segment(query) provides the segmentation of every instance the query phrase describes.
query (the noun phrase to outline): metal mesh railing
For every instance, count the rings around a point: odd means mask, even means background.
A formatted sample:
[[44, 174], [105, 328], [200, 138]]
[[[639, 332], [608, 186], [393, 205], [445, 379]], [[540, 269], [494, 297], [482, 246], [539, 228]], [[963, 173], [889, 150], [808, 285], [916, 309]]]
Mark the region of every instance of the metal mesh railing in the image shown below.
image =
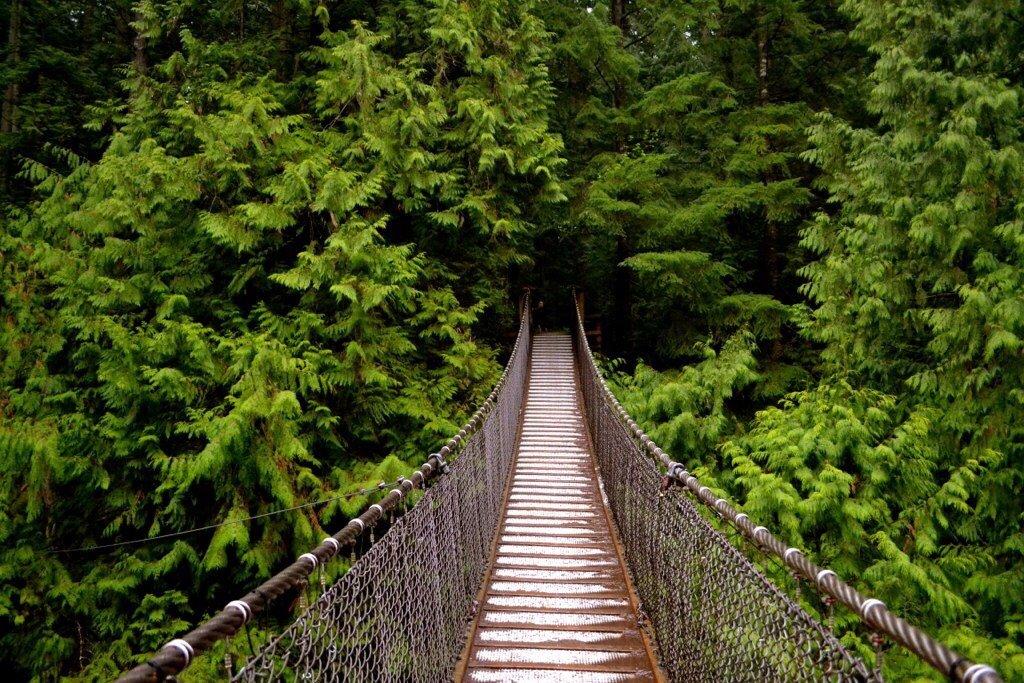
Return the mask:
[[[178, 673], [216, 641], [236, 635], [255, 614], [286, 593], [302, 592], [312, 572], [370, 534], [370, 549], [285, 630], [247, 660], [233, 677], [237, 681], [436, 681], [450, 679], [464, 644], [474, 599], [483, 580], [513, 462], [531, 346], [529, 297], [521, 307], [521, 327], [509, 364], [488, 400], [448, 444], [368, 510], [294, 563], [180, 639], [169, 642], [146, 663], [123, 675], [122, 681], [162, 681]], [[653, 626], [664, 670], [673, 681], [880, 681], [881, 673], [848, 652], [832, 633], [767, 578], [718, 528], [728, 529], [833, 602], [848, 606], [875, 635], [892, 639], [951, 679], [968, 683], [1001, 683], [992, 667], [967, 661], [890, 611], [878, 599], [866, 598], [830, 571], [820, 567], [713, 494], [647, 438], [610, 393], [593, 360], [577, 308], [575, 347], [586, 414], [603, 483], [640, 601]], [[394, 515], [414, 488], [425, 489], [422, 498], [403, 515]], [[390, 516], [388, 530], [374, 543], [373, 528]]]
[[870, 667], [846, 650], [832, 633], [771, 582], [710, 520], [722, 524], [821, 593], [825, 602], [839, 602], [855, 610], [874, 635], [893, 639], [948, 677], [966, 683], [998, 683], [1001, 679], [989, 666], [969, 662], [887, 610], [881, 601], [864, 597], [830, 571], [818, 566], [715, 496], [661, 450], [637, 426], [607, 388], [589, 349], [578, 306], [574, 340], [586, 413], [606, 494], [621, 536], [626, 560], [642, 605], [653, 626], [663, 667], [672, 681], [882, 681], [877, 665]]
[[644, 457], [609, 407], [597, 395], [598, 385], [583, 372], [582, 384], [602, 480], [619, 532], [637, 592], [656, 635], [663, 668], [673, 681], [759, 681], [874, 680], [870, 671], [847, 652], [831, 634], [766, 579], [753, 564], [702, 516], [691, 500], [677, 486], [662, 490], [662, 476], [651, 460]]
[[245, 664], [233, 679], [240, 681], [302, 680], [360, 682], [391, 682], [437, 681], [449, 679], [464, 644], [473, 602], [484, 576], [513, 459], [530, 349], [529, 310], [524, 306], [524, 320], [515, 354], [508, 365], [508, 377], [494, 401], [494, 407], [473, 434], [463, 434], [464, 442], [458, 456], [411, 510], [402, 515], [357, 563], [289, 627]]
[[233, 680], [246, 681], [310, 680], [351, 682], [436, 681], [449, 678], [462, 647], [473, 601], [484, 576], [513, 459], [530, 346], [529, 309], [525, 306], [520, 338], [494, 406], [472, 434], [460, 433], [465, 440], [458, 456], [411, 510], [402, 515], [356, 564], [291, 625], [241, 668]]
[[[232, 601], [223, 611], [182, 638], [170, 642], [148, 662], [125, 674], [120, 681], [161, 681], [173, 676], [219, 639], [235, 636], [253, 616], [285, 593], [302, 592], [311, 573], [368, 534], [371, 547], [291, 625], [244, 662], [232, 679], [242, 681], [439, 681], [450, 677], [464, 643], [474, 599], [484, 576], [514, 455], [531, 343], [531, 318], [528, 294], [523, 298], [519, 332], [511, 357], [496, 388], [463, 429], [409, 478], [400, 480], [392, 491], [340, 531], [240, 600]], [[402, 515], [394, 515], [414, 488], [424, 488], [423, 496]], [[374, 541], [372, 528], [390, 517], [388, 530]]]

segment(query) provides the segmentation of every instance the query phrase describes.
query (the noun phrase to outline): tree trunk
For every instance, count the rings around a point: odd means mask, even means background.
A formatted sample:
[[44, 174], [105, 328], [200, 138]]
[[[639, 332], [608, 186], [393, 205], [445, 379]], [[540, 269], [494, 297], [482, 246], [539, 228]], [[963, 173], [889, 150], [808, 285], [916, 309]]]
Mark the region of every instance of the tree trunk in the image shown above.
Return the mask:
[[768, 28], [766, 18], [762, 16], [759, 22], [758, 39], [758, 83], [759, 87], [758, 98], [759, 104], [763, 106], [767, 103], [769, 98], [768, 81], [769, 44]]
[[[21, 23], [21, 0], [11, 0], [9, 14], [8, 49], [7, 60], [10, 69], [16, 69], [20, 61]], [[17, 109], [19, 93], [19, 85], [16, 78], [12, 78], [5, 90], [2, 111], [0, 115], [0, 133], [12, 133], [17, 132]]]
[[[136, 27], [133, 42], [133, 65], [137, 74], [142, 75], [146, 73], [148, 69], [148, 63], [146, 55], [146, 38], [138, 28]], [[136, 11], [135, 18], [136, 21], [141, 21], [142, 17], [141, 12]]]
[[614, 304], [613, 309], [615, 318], [610, 328], [610, 344], [618, 355], [632, 356], [632, 270], [621, 264], [631, 256], [629, 242], [626, 235], [620, 235], [617, 240], [616, 247], [616, 267], [614, 275], [613, 290]]
[[626, 13], [625, 5], [627, 0], [611, 0], [611, 23], [623, 32]]
[[277, 71], [279, 79], [285, 80], [290, 77], [289, 70], [292, 66], [293, 59], [291, 53], [292, 30], [294, 15], [289, 9], [286, 0], [277, 0], [274, 4], [272, 10], [272, 25], [274, 30], [277, 47]]
[[768, 220], [765, 232], [765, 240], [764, 245], [765, 259], [767, 274], [767, 281], [769, 292], [772, 296], [778, 298], [779, 292], [780, 268], [780, 262], [778, 250], [779, 230], [777, 222]]
[[[619, 35], [620, 46], [624, 44], [627, 31], [626, 22], [626, 4], [627, 0], [611, 0], [611, 21], [614, 26], [619, 29], [620, 37]], [[616, 78], [613, 84], [613, 99], [612, 104], [614, 108], [618, 109], [625, 105], [625, 92], [624, 87], [620, 79]], [[624, 151], [625, 146], [625, 142], [621, 134], [617, 136], [617, 146], [620, 153]]]
[[[766, 217], [766, 228], [764, 234], [763, 248], [765, 259], [766, 278], [769, 291], [773, 297], [778, 298], [779, 293], [780, 263], [778, 244], [779, 238], [779, 225]], [[764, 108], [769, 102], [769, 87], [768, 83], [769, 65], [769, 36], [766, 18], [762, 16], [759, 23], [757, 46], [758, 50], [758, 105]], [[766, 171], [762, 175], [762, 182], [766, 185], [771, 182], [770, 172]]]
[[[613, 314], [614, 318], [609, 326], [609, 345], [614, 353], [628, 357], [632, 356], [632, 271], [621, 264], [632, 255], [628, 235], [623, 228], [623, 233], [617, 237], [615, 259], [616, 265], [613, 278]], [[626, 0], [611, 0], [611, 22], [619, 31], [620, 45], [624, 44], [627, 33], [626, 16]], [[613, 107], [618, 110], [626, 105], [626, 96], [624, 84], [617, 77], [613, 85]], [[615, 136], [616, 151], [620, 154], [626, 154], [626, 142], [624, 133], [620, 129]]]
[[[768, 290], [773, 298], [779, 299], [780, 293], [779, 285], [781, 266], [779, 250], [780, 231], [778, 223], [766, 217], [763, 247], [765, 268]], [[763, 108], [769, 104], [769, 53], [770, 49], [769, 32], [766, 18], [762, 14], [759, 23], [757, 46], [758, 50], [758, 105]], [[773, 340], [769, 354], [772, 361], [779, 361], [783, 353], [781, 338], [777, 337]], [[762, 182], [766, 185], [771, 182], [770, 172], [766, 171], [762, 176]]]
[[[765, 264], [768, 288], [773, 297], [778, 298], [779, 294], [780, 262], [778, 244], [779, 238], [779, 225], [766, 217], [766, 229], [764, 235], [764, 244]], [[758, 105], [764, 108], [769, 102], [769, 86], [768, 82], [769, 66], [769, 34], [766, 18], [762, 16], [759, 22], [758, 37]], [[762, 182], [767, 184], [771, 182], [770, 172], [765, 171], [762, 176]]]

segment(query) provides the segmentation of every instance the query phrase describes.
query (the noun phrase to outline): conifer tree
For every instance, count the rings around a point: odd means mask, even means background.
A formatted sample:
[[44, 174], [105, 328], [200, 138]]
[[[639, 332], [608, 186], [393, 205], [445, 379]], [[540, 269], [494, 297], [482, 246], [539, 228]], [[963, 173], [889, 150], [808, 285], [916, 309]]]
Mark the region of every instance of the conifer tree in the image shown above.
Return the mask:
[[120, 76], [117, 66], [127, 62], [134, 30], [131, 25], [132, 9], [130, 0], [98, 2], [78, 0], [6, 0], [0, 7], [0, 153], [0, 206], [24, 204], [29, 198], [31, 185], [17, 176], [26, 157], [50, 164], [60, 164], [59, 154], [50, 154], [54, 147], [72, 149], [80, 156], [95, 158], [102, 149], [102, 136], [86, 126], [91, 106], [98, 106], [115, 94]]
[[[562, 38], [556, 49], [562, 60], [556, 76], [566, 101], [557, 109], [575, 117], [561, 122], [570, 152], [573, 196], [563, 232], [582, 237], [583, 284], [594, 283], [590, 304], [630, 328], [629, 337], [657, 363], [699, 356], [692, 347], [710, 336], [721, 342], [738, 329], [752, 330], [770, 367], [761, 379], [775, 395], [801, 375], [792, 361], [802, 345], [786, 348], [795, 331], [789, 306], [798, 300], [796, 280], [798, 227], [813, 209], [812, 168], [798, 156], [806, 146], [804, 128], [813, 110], [836, 104], [846, 111], [844, 70], [857, 63], [857, 53], [842, 42], [843, 24], [832, 4], [810, 7], [794, 2], [704, 2], [686, 4], [649, 2], [599, 4], [590, 12], [566, 2], [549, 21]], [[624, 313], [621, 302], [606, 299], [620, 273], [629, 273], [633, 294]], [[612, 336], [610, 352], [630, 355], [631, 344]]]
[[[0, 4], [0, 535], [0, 668], [18, 679], [108, 679], [366, 508], [361, 488], [404, 474], [462, 421], [496, 379], [519, 283], [540, 284], [551, 324], [565, 324], [570, 284], [586, 290], [588, 311], [601, 316], [608, 365], [623, 403], [665, 449], [751, 516], [972, 659], [990, 662], [1009, 680], [1024, 679], [1024, 409], [1021, 53], [1024, 12], [1015, 2], [966, 0], [778, 0], [424, 1], [7, 0]], [[890, 680], [925, 679], [934, 673], [896, 649], [884, 661]], [[869, 636], [854, 615], [836, 612], [843, 642], [872, 659]], [[135, 539], [229, 522], [169, 541], [134, 543]], [[247, 519], [318, 499], [333, 501], [280, 515]], [[49, 552], [122, 542], [85, 552]], [[790, 577], [762, 566], [782, 586]]]
[[[931, 475], [933, 489], [899, 501], [900, 521], [884, 533], [904, 563], [918, 569], [935, 565], [935, 581], [951, 587], [970, 608], [944, 611], [940, 600], [932, 616], [968, 654], [1006, 662], [1006, 676], [1024, 675], [1020, 636], [1021, 602], [1005, 597], [1024, 591], [1022, 567], [1021, 402], [1024, 262], [1019, 205], [1022, 172], [1021, 85], [1016, 60], [1021, 43], [1021, 9], [1012, 3], [882, 3], [850, 1], [844, 7], [857, 21], [855, 36], [867, 45], [875, 59], [868, 107], [878, 118], [877, 126], [861, 129], [833, 116], [822, 116], [813, 130], [810, 157], [826, 171], [823, 184], [839, 207], [835, 218], [824, 214], [805, 234], [804, 243], [821, 257], [807, 268], [807, 291], [816, 306], [810, 333], [823, 343], [830, 366], [898, 399], [883, 409], [897, 420], [929, 421], [928, 456], [939, 463]], [[969, 634], [978, 628], [996, 639], [993, 645]]]
[[[823, 346], [822, 363], [801, 365], [822, 375], [819, 385], [796, 393], [745, 423], [753, 372], [771, 387], [770, 352], [756, 363], [727, 349], [683, 370], [655, 375], [645, 368], [620, 381], [623, 398], [662, 443], [718, 489], [742, 501], [744, 510], [969, 656], [994, 663], [1009, 680], [1024, 675], [1019, 625], [1021, 588], [1019, 383], [1020, 231], [1020, 84], [1013, 55], [1019, 45], [1019, 10], [1007, 4], [845, 2], [842, 8], [857, 25], [851, 36], [869, 48], [874, 66], [864, 115], [841, 97], [814, 121], [810, 111], [821, 104], [810, 91], [797, 99], [803, 111], [784, 128], [778, 107], [750, 106], [735, 75], [712, 82], [728, 104], [679, 137], [696, 140], [694, 154], [725, 150], [721, 167], [703, 160], [713, 178], [689, 205], [695, 226], [719, 225], [738, 244], [769, 235], [771, 205], [798, 209], [778, 224], [792, 249], [799, 220], [818, 204], [805, 181], [786, 189], [804, 192], [803, 200], [775, 205], [743, 189], [767, 190], [766, 174], [801, 168], [802, 124], [809, 121], [810, 150], [802, 156], [822, 170], [818, 186], [833, 203], [803, 230], [803, 245], [817, 259], [801, 271], [814, 309], [806, 322], [801, 308], [789, 309], [811, 342]], [[738, 35], [729, 29], [758, 26], [758, 10], [779, 11], [797, 46], [818, 30], [795, 19], [796, 3], [750, 5], [748, 15], [722, 19], [700, 57], [713, 64], [718, 53], [733, 67], [737, 50], [720, 46], [738, 39], [749, 61], [762, 52], [759, 31]], [[758, 263], [732, 255], [721, 259], [738, 275], [771, 283], [769, 258]], [[897, 653], [887, 658], [886, 671], [893, 679], [933, 675], [920, 662]], [[849, 642], [870, 657], [867, 636], [852, 615], [839, 616]], [[749, 207], [764, 211], [758, 223], [729, 231], [728, 212]], [[708, 115], [716, 90], [696, 90], [686, 105]], [[723, 288], [708, 297], [718, 317], [737, 295]], [[789, 44], [789, 68], [819, 54], [816, 48], [803, 53]], [[647, 97], [658, 105], [679, 100], [654, 88]], [[788, 147], [772, 148], [786, 129], [796, 136]], [[651, 292], [648, 319], [665, 298]], [[766, 312], [761, 302], [743, 293], [746, 302]], [[858, 93], [839, 78], [839, 92]], [[652, 285], [664, 287], [667, 278], [659, 272]], [[739, 196], [749, 204], [730, 205], [727, 198]], [[819, 26], [833, 22], [807, 12]], [[665, 130], [684, 116], [663, 119]], [[756, 331], [759, 318], [745, 316]]]
[[[494, 382], [499, 370], [495, 349], [473, 332], [484, 312], [505, 306], [510, 264], [525, 263], [535, 207], [558, 199], [559, 139], [547, 131], [546, 35], [526, 4], [495, 1], [473, 4], [399, 5], [363, 23], [305, 3], [249, 4], [233, 9], [196, 2], [138, 5], [136, 52], [124, 104], [97, 110], [116, 130], [96, 164], [66, 152], [60, 168], [33, 162], [25, 171], [41, 196], [3, 238], [3, 302], [11, 308], [0, 341], [19, 351], [4, 359], [0, 431], [1, 541], [0, 618], [19, 628], [2, 630], [4, 667], [23, 676], [66, 674], [105, 678], [201, 618], [215, 596], [241, 592], [367, 504], [365, 496], [158, 543], [55, 556], [46, 550], [103, 544], [246, 518], [337, 495], [404, 474], [443, 436], [451, 434]], [[314, 45], [294, 44], [309, 32], [323, 33]]]

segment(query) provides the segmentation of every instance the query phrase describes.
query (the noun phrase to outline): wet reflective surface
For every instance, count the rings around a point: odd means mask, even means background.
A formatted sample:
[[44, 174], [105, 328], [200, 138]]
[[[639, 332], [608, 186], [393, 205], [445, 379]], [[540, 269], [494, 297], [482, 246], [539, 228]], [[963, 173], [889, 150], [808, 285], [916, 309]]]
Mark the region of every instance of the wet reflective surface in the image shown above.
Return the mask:
[[589, 683], [654, 680], [653, 668], [639, 630], [620, 559], [617, 554], [587, 443], [577, 394], [572, 345], [569, 335], [536, 335], [530, 365], [530, 378], [521, 439], [505, 514], [487, 588], [474, 633], [464, 681], [576, 681]]

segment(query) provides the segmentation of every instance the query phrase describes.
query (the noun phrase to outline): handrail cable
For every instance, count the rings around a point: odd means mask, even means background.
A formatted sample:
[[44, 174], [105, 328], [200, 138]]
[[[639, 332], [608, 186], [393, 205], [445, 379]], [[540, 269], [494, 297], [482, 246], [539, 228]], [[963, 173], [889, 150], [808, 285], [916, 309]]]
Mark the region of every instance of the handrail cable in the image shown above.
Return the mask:
[[726, 499], [718, 498], [680, 463], [673, 460], [639, 427], [611, 391], [599, 370], [587, 340], [579, 299], [574, 293], [577, 337], [589, 365], [588, 371], [594, 374], [602, 390], [603, 397], [621, 424], [644, 451], [665, 468], [665, 476], [686, 489], [700, 502], [737, 530], [757, 547], [782, 561], [784, 566], [806, 580], [819, 591], [842, 603], [856, 614], [862, 623], [901, 644], [949, 679], [963, 683], [1002, 683], [1002, 678], [991, 666], [973, 662], [961, 656], [917, 627], [891, 612], [881, 600], [865, 596], [840, 578], [834, 571], [815, 564], [801, 550], [789, 546], [762, 526], [755, 525], [745, 513], [738, 512]]
[[135, 667], [117, 679], [119, 683], [159, 683], [183, 671], [196, 656], [208, 650], [219, 640], [232, 638], [257, 614], [263, 611], [274, 600], [289, 590], [306, 584], [307, 578], [315, 568], [328, 562], [379, 522], [415, 488], [425, 488], [426, 484], [447, 469], [446, 459], [457, 454], [462, 444], [481, 427], [496, 403], [497, 398], [509, 375], [509, 371], [524, 338], [528, 335], [530, 292], [526, 290], [519, 305], [519, 330], [509, 361], [491, 393], [458, 432], [436, 453], [431, 454], [423, 465], [412, 472], [409, 478], [403, 479], [379, 503], [375, 503], [335, 534], [324, 539], [316, 548], [302, 555], [291, 564], [240, 599], [231, 601], [217, 614], [185, 635], [167, 643], [146, 662]]
[[[205, 531], [217, 529], [230, 525], [244, 523], [337, 501], [344, 500], [381, 491], [392, 485], [383, 481], [377, 485], [298, 505], [236, 519], [226, 519], [217, 523], [151, 536], [122, 541], [71, 548], [47, 549], [50, 554], [64, 554], [103, 550], [167, 540]], [[400, 484], [403, 478], [399, 478], [394, 485]]]

